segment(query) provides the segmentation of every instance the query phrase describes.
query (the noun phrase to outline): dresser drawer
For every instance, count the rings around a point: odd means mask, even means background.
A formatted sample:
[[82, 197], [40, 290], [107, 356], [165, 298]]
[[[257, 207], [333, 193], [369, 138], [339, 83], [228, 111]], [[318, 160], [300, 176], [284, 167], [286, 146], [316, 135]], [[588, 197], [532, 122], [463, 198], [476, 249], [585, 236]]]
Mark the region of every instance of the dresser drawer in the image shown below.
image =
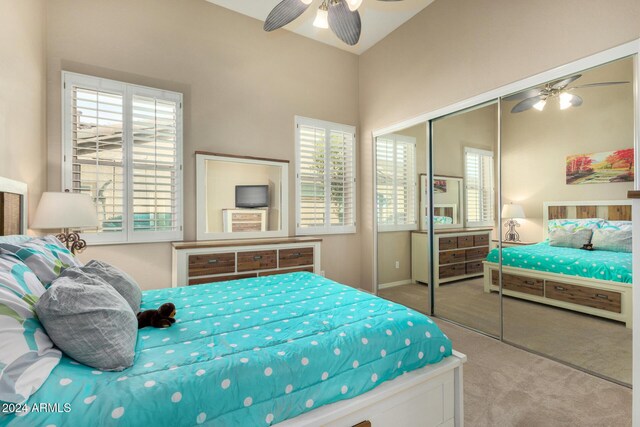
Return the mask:
[[450, 264], [458, 262], [461, 262], [465, 260], [465, 250], [450, 250], [448, 251], [444, 251], [439, 253], [439, 264], [443, 265], [446, 264]]
[[277, 267], [276, 250], [270, 250], [268, 251], [256, 251], [238, 252], [238, 272], [244, 271], [248, 271], [270, 269]]
[[279, 267], [282, 268], [300, 266], [308, 265], [312, 265], [314, 261], [314, 253], [313, 248], [309, 247], [304, 248], [284, 249], [279, 250]]
[[457, 237], [457, 247], [460, 248], [464, 248], [473, 247], [474, 245], [474, 236], [461, 236]]
[[[503, 289], [505, 289], [537, 296], [544, 297], [544, 282], [545, 281], [528, 277], [511, 274], [503, 274]], [[498, 271], [494, 270], [492, 273], [492, 284], [498, 287]]]
[[253, 278], [257, 277], [257, 273], [243, 273], [245, 274], [240, 274], [219, 276], [213, 277], [193, 279], [189, 279], [188, 283], [191, 287], [191, 285], [195, 285], [211, 283], [225, 281], [242, 279], [247, 278]]
[[314, 269], [312, 265], [307, 267], [302, 267], [283, 270], [267, 271], [258, 273], [258, 276], [266, 276], [273, 275], [290, 273], [297, 272], [309, 272], [314, 273]]
[[547, 298], [563, 301], [599, 309], [617, 313], [621, 313], [621, 294], [617, 292], [557, 282], [551, 281], [546, 281], [545, 288]]
[[481, 248], [477, 248], [469, 249], [465, 250], [465, 259], [467, 260], [471, 260], [484, 259], [487, 255], [489, 251], [489, 247], [479, 247]]
[[456, 249], [458, 246], [458, 239], [455, 237], [440, 237], [439, 240], [439, 248], [440, 250], [451, 249]]
[[465, 275], [465, 264], [451, 264], [453, 265], [439, 266], [439, 277], [440, 279], [453, 277], [457, 276], [461, 276]]
[[260, 222], [234, 222], [231, 226], [232, 232], [251, 232], [253, 231], [258, 232], [263, 231], [262, 226]]
[[246, 221], [261, 222], [262, 217], [262, 213], [235, 213], [235, 212], [231, 214], [232, 220], [237, 221]]
[[473, 236], [474, 241], [474, 245], [472, 246], [488, 246], [489, 244], [489, 235], [487, 234], [483, 234], [481, 235], [477, 235]]
[[190, 277], [208, 275], [227, 273], [231, 273], [235, 272], [235, 253], [219, 253], [215, 254], [191, 255], [189, 257], [188, 276]]
[[473, 261], [465, 264], [466, 268], [466, 274], [475, 274], [482, 273], [484, 269], [483, 266], [483, 262], [481, 261]]

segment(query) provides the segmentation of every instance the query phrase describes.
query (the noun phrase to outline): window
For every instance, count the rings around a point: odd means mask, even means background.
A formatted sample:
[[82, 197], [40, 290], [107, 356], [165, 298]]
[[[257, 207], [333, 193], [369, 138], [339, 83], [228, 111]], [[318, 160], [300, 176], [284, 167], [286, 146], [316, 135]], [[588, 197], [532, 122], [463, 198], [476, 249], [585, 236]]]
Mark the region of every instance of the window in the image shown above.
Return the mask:
[[63, 128], [63, 188], [90, 195], [95, 203], [100, 225], [96, 229], [83, 230], [84, 238], [93, 243], [114, 243], [182, 240], [182, 94], [132, 85], [94, 77], [64, 72], [64, 105]]
[[467, 216], [466, 221], [467, 226], [494, 226], [494, 206], [495, 202], [494, 187], [494, 163], [493, 152], [489, 151], [465, 147], [464, 149], [465, 159], [465, 183], [466, 205]]
[[298, 235], [321, 234], [356, 233], [355, 145], [355, 127], [300, 117], [296, 117], [296, 231]]
[[399, 135], [388, 135], [376, 138], [376, 184], [377, 189], [376, 198], [378, 218], [378, 231], [393, 231], [412, 230], [417, 228], [416, 213], [416, 190], [417, 184], [416, 161], [416, 142], [415, 138]]

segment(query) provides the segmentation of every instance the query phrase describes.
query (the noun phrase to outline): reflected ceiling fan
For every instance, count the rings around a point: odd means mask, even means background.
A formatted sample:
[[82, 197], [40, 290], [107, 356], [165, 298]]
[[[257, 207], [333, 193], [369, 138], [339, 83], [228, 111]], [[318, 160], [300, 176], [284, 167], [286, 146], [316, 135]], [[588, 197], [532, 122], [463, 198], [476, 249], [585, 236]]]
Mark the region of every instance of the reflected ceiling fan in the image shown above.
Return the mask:
[[580, 73], [566, 78], [547, 83], [543, 87], [526, 90], [504, 98], [505, 101], [520, 101], [511, 109], [511, 113], [519, 113], [529, 110], [533, 108], [539, 111], [543, 111], [547, 102], [551, 99], [556, 98], [559, 100], [560, 109], [564, 110], [571, 107], [580, 107], [583, 103], [583, 99], [578, 95], [570, 93], [576, 89], [591, 88], [612, 85], [618, 85], [630, 83], [626, 81], [602, 82], [593, 83], [570, 87], [567, 86], [582, 76]]
[[[361, 5], [363, 0], [322, 0], [315, 19], [313, 25], [322, 29], [330, 28], [338, 38], [348, 45], [352, 46], [358, 43], [361, 32], [361, 21], [358, 9]], [[268, 32], [278, 29], [290, 23], [304, 13], [315, 0], [282, 0], [269, 14], [264, 25], [264, 30]], [[377, 0], [380, 1], [402, 1], [400, 0]]]

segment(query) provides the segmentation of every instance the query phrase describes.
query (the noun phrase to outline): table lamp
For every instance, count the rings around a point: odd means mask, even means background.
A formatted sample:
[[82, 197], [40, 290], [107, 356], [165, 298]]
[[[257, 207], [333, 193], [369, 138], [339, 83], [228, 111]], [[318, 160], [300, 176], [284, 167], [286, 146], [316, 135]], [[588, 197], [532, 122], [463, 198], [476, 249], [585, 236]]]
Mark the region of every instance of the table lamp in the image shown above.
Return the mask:
[[517, 218], [524, 219], [525, 217], [524, 211], [521, 205], [512, 203], [510, 204], [504, 204], [502, 210], [501, 217], [508, 219], [504, 224], [508, 229], [504, 237], [504, 241], [509, 242], [520, 242], [520, 238], [519, 234], [515, 229], [521, 225], [516, 221]]
[[62, 232], [56, 236], [72, 253], [81, 252], [86, 246], [86, 242], [81, 238], [77, 232], [70, 231], [70, 229], [76, 230], [82, 228], [96, 227], [98, 224], [98, 219], [95, 206], [90, 196], [86, 194], [75, 193], [67, 191], [63, 192], [47, 192], [43, 193], [36, 211], [31, 227], [35, 229], [62, 229]]

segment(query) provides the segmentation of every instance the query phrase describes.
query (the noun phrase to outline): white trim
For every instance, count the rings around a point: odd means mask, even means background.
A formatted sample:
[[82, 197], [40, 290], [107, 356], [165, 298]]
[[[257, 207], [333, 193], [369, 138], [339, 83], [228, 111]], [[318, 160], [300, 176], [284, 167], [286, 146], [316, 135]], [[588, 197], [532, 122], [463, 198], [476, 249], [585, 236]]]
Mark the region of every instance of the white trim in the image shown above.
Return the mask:
[[28, 227], [28, 187], [26, 183], [6, 178], [0, 176], [0, 192], [3, 192], [17, 194], [21, 196], [21, 216], [20, 233], [26, 236]]
[[[73, 147], [71, 143], [72, 127], [68, 125], [69, 118], [71, 114], [71, 94], [74, 86], [78, 86], [115, 93], [121, 95], [123, 99], [123, 121], [122, 125], [123, 145], [123, 167], [124, 171], [123, 182], [124, 186], [123, 197], [123, 232], [82, 233], [82, 237], [89, 243], [94, 245], [157, 242], [169, 242], [183, 239], [184, 219], [183, 190], [183, 94], [174, 92], [65, 71], [61, 71], [62, 86], [62, 131], [61, 186], [62, 190], [72, 188], [72, 177], [71, 168]], [[132, 102], [134, 96], [142, 96], [175, 102], [176, 106], [176, 191], [175, 195], [177, 222], [175, 231], [135, 231], [133, 224], [133, 210], [131, 203], [133, 196], [133, 170], [131, 162], [133, 152], [131, 119], [132, 115]]]
[[410, 279], [406, 279], [404, 280], [390, 282], [378, 285], [378, 289], [386, 289], [390, 288], [414, 283], [414, 281]]
[[[287, 162], [272, 160], [252, 159], [237, 157], [229, 157], [221, 155], [196, 154], [196, 222], [197, 240], [231, 240], [264, 238], [287, 237], [289, 233], [288, 224], [289, 226], [289, 199], [288, 201], [289, 192], [288, 181], [289, 175]], [[268, 231], [235, 233], [223, 232], [207, 232], [207, 225], [206, 194], [207, 194], [206, 161], [210, 160], [234, 163], [255, 164], [268, 166], [272, 166], [280, 168], [280, 222], [278, 230]]]
[[[341, 124], [295, 115], [294, 120], [295, 144], [295, 223], [296, 235], [301, 236], [343, 234], [355, 234], [357, 230], [357, 137], [355, 126]], [[300, 167], [300, 137], [299, 126], [305, 126], [323, 128], [327, 133], [333, 130], [353, 135], [352, 150], [352, 159], [353, 181], [352, 214], [353, 224], [336, 226], [329, 225], [326, 221], [330, 221], [330, 205], [326, 203], [325, 223], [325, 225], [316, 227], [300, 227], [300, 204], [301, 190]], [[325, 179], [328, 180], [330, 175], [325, 172]], [[329, 168], [329, 163], [325, 162], [325, 167]]]

